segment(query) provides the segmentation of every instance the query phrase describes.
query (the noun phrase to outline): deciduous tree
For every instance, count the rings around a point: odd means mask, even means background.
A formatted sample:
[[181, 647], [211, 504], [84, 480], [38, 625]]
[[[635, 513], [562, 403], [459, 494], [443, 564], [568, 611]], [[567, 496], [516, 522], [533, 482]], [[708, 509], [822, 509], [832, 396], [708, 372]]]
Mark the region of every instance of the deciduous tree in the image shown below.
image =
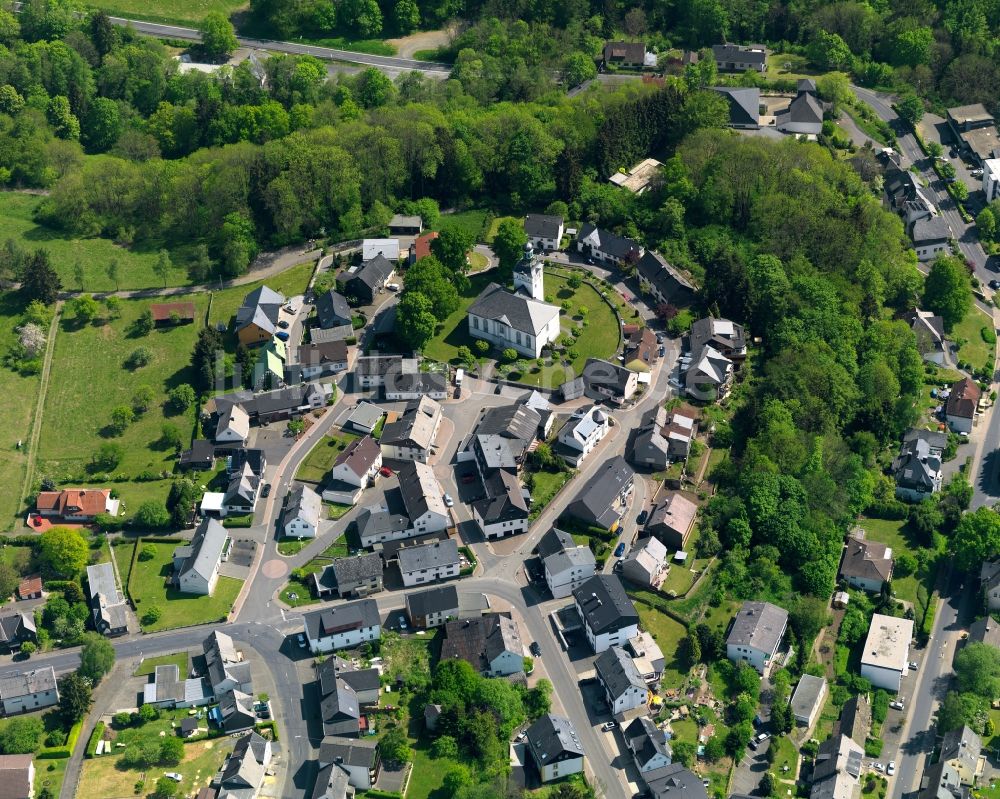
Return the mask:
[[89, 547], [87, 541], [77, 530], [65, 527], [56, 526], [42, 533], [39, 539], [38, 555], [41, 565], [54, 574], [66, 578], [75, 578], [81, 573], [89, 558]]

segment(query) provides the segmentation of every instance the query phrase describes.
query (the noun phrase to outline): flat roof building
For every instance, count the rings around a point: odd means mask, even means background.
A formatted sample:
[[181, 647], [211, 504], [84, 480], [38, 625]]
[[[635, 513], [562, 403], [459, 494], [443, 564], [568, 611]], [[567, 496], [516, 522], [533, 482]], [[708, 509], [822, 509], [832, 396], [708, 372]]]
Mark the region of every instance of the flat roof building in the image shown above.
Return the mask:
[[910, 643], [913, 636], [913, 621], [879, 614], [874, 614], [864, 648], [861, 661], [861, 676], [869, 680], [875, 687], [899, 692], [902, 676], [907, 670]]

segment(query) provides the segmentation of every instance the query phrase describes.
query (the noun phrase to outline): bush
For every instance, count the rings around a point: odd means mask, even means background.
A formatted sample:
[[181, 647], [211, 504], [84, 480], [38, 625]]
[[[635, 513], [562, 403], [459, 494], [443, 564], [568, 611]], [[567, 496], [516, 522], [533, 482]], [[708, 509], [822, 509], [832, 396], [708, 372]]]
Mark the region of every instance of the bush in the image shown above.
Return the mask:
[[147, 365], [152, 361], [152, 353], [147, 347], [139, 347], [131, 352], [124, 362], [124, 366], [132, 371]]
[[162, 618], [162, 611], [159, 607], [154, 605], [146, 609], [142, 616], [141, 621], [143, 625], [150, 625], [154, 624]]
[[98, 721], [88, 741], [85, 756], [92, 759], [96, 754], [96, 749], [99, 741], [102, 740], [105, 729], [105, 725], [103, 721]]
[[872, 700], [872, 715], [873, 723], [878, 724], [882, 724], [885, 720], [887, 716], [889, 705], [889, 698], [888, 693], [884, 690], [880, 689], [874, 693]]
[[157, 550], [155, 546], [151, 544], [144, 544], [141, 549], [138, 556], [138, 561], [147, 562], [154, 559], [157, 554]]
[[865, 742], [865, 755], [868, 757], [877, 758], [881, 755], [883, 747], [883, 741], [878, 738], [872, 738], [868, 737]]

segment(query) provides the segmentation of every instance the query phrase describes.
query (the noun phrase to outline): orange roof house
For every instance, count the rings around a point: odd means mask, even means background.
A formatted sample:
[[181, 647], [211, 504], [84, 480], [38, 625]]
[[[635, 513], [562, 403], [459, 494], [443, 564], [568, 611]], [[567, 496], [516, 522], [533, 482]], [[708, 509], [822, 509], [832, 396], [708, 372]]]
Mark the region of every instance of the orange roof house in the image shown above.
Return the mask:
[[81, 521], [91, 520], [100, 513], [118, 514], [119, 500], [112, 498], [110, 489], [94, 489], [73, 488], [60, 491], [41, 491], [36, 500], [36, 508], [39, 514], [47, 518], [57, 517], [68, 520]]

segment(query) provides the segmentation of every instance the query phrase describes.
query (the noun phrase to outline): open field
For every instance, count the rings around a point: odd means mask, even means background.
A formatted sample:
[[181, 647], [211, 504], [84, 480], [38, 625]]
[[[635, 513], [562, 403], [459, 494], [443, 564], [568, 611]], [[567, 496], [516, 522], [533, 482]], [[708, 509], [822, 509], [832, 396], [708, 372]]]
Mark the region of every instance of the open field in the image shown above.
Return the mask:
[[970, 363], [974, 369], [978, 369], [993, 362], [995, 345], [985, 341], [981, 333], [982, 329], [993, 330], [993, 324], [991, 319], [983, 313], [974, 305], [966, 315], [962, 322], [955, 326], [950, 337], [956, 342], [962, 342], [957, 354], [958, 359]]
[[172, 570], [172, 554], [177, 545], [173, 543], [160, 543], [142, 544], [140, 539], [137, 543], [143, 546], [150, 545], [156, 548], [156, 557], [148, 561], [137, 560], [130, 576], [128, 589], [140, 620], [149, 607], [158, 607], [162, 612], [159, 620], [150, 624], [143, 624], [144, 633], [224, 620], [232, 606], [242, 586], [242, 580], [220, 576], [212, 596], [204, 597], [181, 593], [165, 584]]
[[464, 232], [478, 242], [483, 236], [486, 217], [488, 212], [483, 209], [476, 209], [455, 213], [441, 215], [436, 226], [440, 233], [448, 230]]
[[134, 676], [152, 675], [157, 667], [163, 665], [177, 665], [182, 680], [187, 678], [189, 658], [188, 653], [182, 652], [173, 654], [143, 659], [140, 665], [134, 672]]
[[[37, 376], [24, 377], [6, 368], [0, 367], [0, 393], [5, 399], [0, 405], [0, 429], [4, 430], [5, 436], [0, 441], [0, 497], [0, 529], [11, 529], [15, 518], [23, 509], [21, 503], [21, 492], [27, 460], [26, 448], [17, 449], [18, 441], [26, 443], [29, 437], [31, 421], [37, 402], [41, 379]], [[14, 328], [20, 324], [22, 303], [18, 295], [10, 292], [0, 294], [0, 354], [4, 353], [17, 342], [18, 335]], [[0, 227], [5, 223], [0, 214]]]
[[[149, 769], [146, 773], [147, 780], [143, 793], [152, 793], [156, 781], [166, 769], [182, 774], [182, 785], [187, 793], [209, 784], [233, 746], [232, 738], [219, 738], [185, 744], [183, 761], [175, 767]], [[132, 799], [136, 794], [134, 787], [143, 776], [143, 770], [118, 768], [117, 762], [119, 758], [109, 755], [83, 761], [83, 768], [77, 795], [87, 797], [101, 797], [105, 799]], [[160, 721], [147, 724], [141, 731], [161, 725]]]
[[766, 77], [770, 79], [793, 80], [803, 77], [815, 77], [821, 74], [809, 66], [808, 60], [805, 56], [785, 53], [768, 53], [767, 58], [767, 70]]
[[190, 27], [199, 24], [209, 12], [220, 12], [229, 17], [238, 11], [247, 7], [247, 3], [242, 0], [170, 0], [152, 5], [136, 0], [98, 0], [89, 4], [116, 15], [156, 22], [175, 23]]
[[[133, 250], [120, 246], [108, 239], [98, 238], [79, 239], [66, 236], [59, 231], [36, 224], [32, 219], [32, 212], [41, 200], [37, 196], [13, 192], [0, 192], [0, 242], [11, 238], [28, 250], [43, 248], [49, 251], [52, 264], [61, 277], [64, 289], [74, 291], [81, 289], [74, 275], [75, 263], [79, 261], [84, 271], [83, 290], [91, 292], [163, 287], [163, 280], [155, 275], [153, 269], [158, 257], [158, 249]], [[170, 286], [187, 285], [189, 281], [185, 269], [175, 266], [167, 281]], [[106, 269], [113, 258], [119, 263], [119, 286], [107, 276]]]
[[360, 437], [352, 433], [341, 431], [325, 437], [314, 445], [296, 473], [296, 479], [317, 484], [321, 483], [326, 477], [336, 459], [340, 454], [351, 442]]
[[[89, 460], [106, 440], [118, 443], [124, 450], [123, 460], [113, 471], [134, 477], [141, 472], [156, 473], [173, 470], [174, 451], [160, 443], [162, 426], [167, 422], [176, 425], [185, 438], [190, 436], [194, 422], [194, 411], [178, 416], [168, 415], [162, 404], [168, 390], [180, 384], [194, 382], [189, 359], [200, 327], [195, 324], [154, 330], [144, 337], [134, 337], [131, 326], [151, 304], [145, 300], [127, 300], [122, 303], [122, 318], [110, 321], [103, 319], [80, 326], [73, 318], [63, 319], [56, 343], [49, 388], [46, 397], [37, 476], [49, 476], [61, 483], [87, 481]], [[149, 407], [119, 436], [114, 436], [109, 427], [113, 409], [119, 406], [132, 407], [137, 388], [148, 387], [154, 397]], [[129, 499], [152, 498], [165, 499], [169, 486], [164, 482], [143, 482], [132, 497], [121, 494], [128, 507], [133, 507]], [[151, 358], [147, 365], [130, 371], [123, 364], [130, 354], [141, 347], [149, 351]], [[191, 295], [200, 314], [207, 308], [208, 295]]]

